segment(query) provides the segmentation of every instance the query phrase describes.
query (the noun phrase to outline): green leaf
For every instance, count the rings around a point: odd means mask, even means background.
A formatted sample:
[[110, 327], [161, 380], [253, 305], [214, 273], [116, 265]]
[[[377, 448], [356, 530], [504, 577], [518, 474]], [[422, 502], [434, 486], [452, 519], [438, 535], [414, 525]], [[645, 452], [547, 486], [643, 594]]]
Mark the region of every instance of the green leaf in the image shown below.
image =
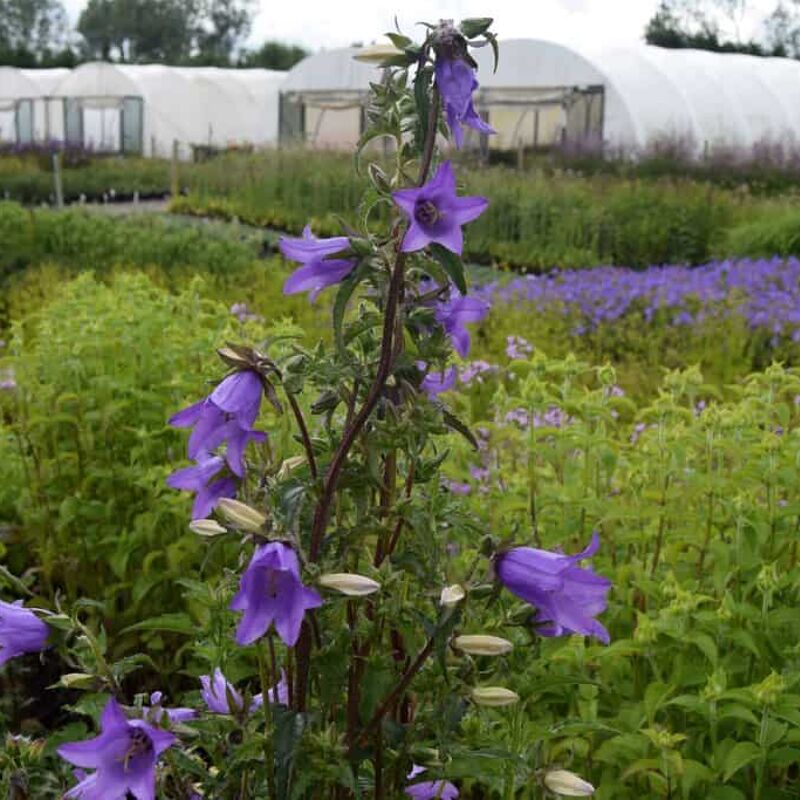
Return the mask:
[[499, 48], [496, 36], [487, 32], [485, 35], [491, 46], [493, 51], [494, 61], [493, 72], [496, 73], [499, 62]]
[[336, 295], [333, 311], [333, 320], [335, 340], [338, 349], [341, 353], [345, 348], [342, 330], [344, 317], [348, 303], [358, 285], [363, 277], [362, 263], [357, 268], [351, 272], [349, 276], [343, 280]]
[[182, 634], [194, 637], [197, 633], [197, 625], [187, 614], [181, 613], [169, 613], [144, 620], [126, 628], [121, 632], [124, 633], [139, 631], [162, 631]]
[[485, 33], [493, 23], [493, 18], [485, 17], [481, 18], [468, 18], [461, 21], [460, 25], [460, 29], [465, 38], [472, 39]]
[[479, 448], [478, 441], [467, 425], [446, 409], [442, 409], [443, 417], [446, 425], [462, 435], [472, 446], [477, 451]]
[[391, 32], [385, 34], [391, 41], [398, 50], [403, 50], [413, 44], [413, 39], [401, 34]]
[[430, 244], [430, 252], [436, 260], [444, 269], [456, 287], [464, 296], [468, 291], [463, 263], [459, 257], [451, 251], [437, 243]]
[[723, 780], [726, 782], [738, 771], [758, 759], [762, 753], [760, 749], [754, 742], [739, 742], [733, 746], [723, 762]]

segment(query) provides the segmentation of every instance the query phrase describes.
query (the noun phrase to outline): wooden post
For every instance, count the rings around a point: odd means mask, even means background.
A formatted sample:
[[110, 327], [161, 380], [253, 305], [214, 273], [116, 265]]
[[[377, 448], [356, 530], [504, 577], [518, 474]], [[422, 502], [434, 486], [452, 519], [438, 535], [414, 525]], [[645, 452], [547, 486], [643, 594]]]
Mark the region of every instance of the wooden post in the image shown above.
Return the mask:
[[522, 171], [524, 170], [524, 142], [521, 136], [518, 138], [517, 155], [517, 170]]
[[157, 158], [157, 150], [156, 137], [152, 134], [150, 143], [151, 145], [150, 152], [151, 158]]
[[172, 151], [170, 181], [171, 195], [174, 199], [180, 194], [179, 175], [179, 165], [178, 161], [179, 153], [179, 143], [176, 138], [173, 142]]
[[55, 151], [52, 155], [53, 172], [54, 190], [56, 207], [60, 210], [64, 208], [64, 203], [63, 188], [61, 166], [61, 154]]

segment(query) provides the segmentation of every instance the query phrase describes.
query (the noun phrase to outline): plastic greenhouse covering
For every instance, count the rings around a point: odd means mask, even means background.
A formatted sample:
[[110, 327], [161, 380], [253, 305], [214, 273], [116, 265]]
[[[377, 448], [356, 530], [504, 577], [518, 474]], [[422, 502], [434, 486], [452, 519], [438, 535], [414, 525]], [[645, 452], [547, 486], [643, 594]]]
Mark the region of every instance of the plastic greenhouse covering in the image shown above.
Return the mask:
[[[544, 147], [566, 141], [602, 140], [613, 146], [637, 151], [663, 139], [678, 139], [697, 152], [716, 146], [747, 148], [766, 142], [783, 142], [800, 140], [800, 61], [688, 50], [670, 50], [649, 46], [576, 48], [532, 38], [502, 41], [499, 68], [493, 73], [492, 53], [487, 47], [473, 51], [480, 68], [481, 87], [475, 103], [499, 134], [481, 143], [473, 136], [472, 145], [510, 149], [522, 146]], [[360, 114], [370, 80], [380, 80], [380, 70], [352, 60], [354, 49], [346, 49], [313, 54], [290, 71], [282, 89], [281, 138], [299, 138], [321, 146], [348, 146], [358, 138]]]

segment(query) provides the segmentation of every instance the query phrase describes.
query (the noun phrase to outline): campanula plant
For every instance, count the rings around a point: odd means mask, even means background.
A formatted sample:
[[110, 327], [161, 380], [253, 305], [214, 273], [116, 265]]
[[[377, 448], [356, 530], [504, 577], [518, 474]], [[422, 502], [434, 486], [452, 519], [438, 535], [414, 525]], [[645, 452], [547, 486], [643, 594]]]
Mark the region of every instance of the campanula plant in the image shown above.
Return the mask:
[[[372, 162], [366, 167], [372, 186], [365, 201], [391, 208], [391, 225], [381, 234], [363, 226], [318, 239], [309, 225], [300, 239], [284, 238], [279, 245], [285, 258], [299, 265], [284, 285], [284, 293], [331, 293], [333, 346], [304, 347], [277, 335], [260, 342], [231, 342], [217, 351], [225, 368], [212, 376], [197, 375], [198, 399], [171, 416], [169, 426], [190, 429], [184, 459], [177, 453], [166, 486], [195, 494], [186, 524], [227, 559], [222, 575], [184, 577], [178, 584], [203, 611], [194, 638], [195, 689], [173, 713], [161, 707], [161, 692], [129, 704], [136, 671], [147, 664], [147, 655], [108, 664], [104, 637], [82, 622], [80, 610], [25, 621], [34, 634], [25, 651], [44, 648], [41, 626], [48, 624], [68, 640], [75, 671], [62, 677], [61, 686], [90, 692], [74, 709], [97, 720], [98, 734], [75, 735], [57, 749], [63, 761], [79, 768], [63, 788], [66, 798], [113, 800], [198, 797], [283, 800], [481, 797], [496, 791], [511, 799], [523, 786], [551, 792], [565, 759], [521, 761], [519, 747], [495, 745], [513, 739], [521, 712], [536, 702], [521, 674], [535, 662], [542, 638], [577, 637], [599, 651], [610, 638], [602, 623], [611, 581], [585, 564], [604, 544], [596, 533], [585, 550], [573, 556], [540, 548], [531, 528], [510, 541], [479, 525], [460, 497], [439, 478], [454, 434], [479, 450], [479, 437], [449, 404], [448, 393], [473, 345], [470, 328], [486, 317], [490, 303], [471, 294], [461, 254], [469, 224], [483, 214], [491, 201], [459, 191], [457, 170], [436, 145], [442, 132], [461, 145], [462, 124], [492, 134], [474, 108], [477, 82], [471, 48], [497, 45], [489, 18], [430, 24], [421, 44], [393, 33], [394, 55], [378, 54], [385, 78], [373, 86], [357, 164], [361, 168], [373, 138], [385, 137], [394, 153], [393, 169]], [[167, 632], [177, 621], [167, 616], [140, 624]], [[207, 376], [216, 382], [211, 391], [201, 389]]]

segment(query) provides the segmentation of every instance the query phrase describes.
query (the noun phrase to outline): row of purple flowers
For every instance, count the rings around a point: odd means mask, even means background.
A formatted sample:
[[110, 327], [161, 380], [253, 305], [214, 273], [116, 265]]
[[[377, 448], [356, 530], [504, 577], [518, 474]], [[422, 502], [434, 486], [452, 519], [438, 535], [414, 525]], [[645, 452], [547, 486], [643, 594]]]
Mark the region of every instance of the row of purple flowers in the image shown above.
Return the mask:
[[640, 272], [618, 267], [602, 267], [589, 270], [555, 270], [547, 274], [518, 277], [506, 283], [488, 283], [474, 293], [486, 301], [512, 304], [529, 303], [539, 312], [561, 311], [575, 316], [574, 334], [581, 335], [602, 325], [618, 321], [636, 311], [648, 322], [665, 315], [670, 324], [680, 326], [701, 324], [707, 320], [738, 316], [753, 330], [763, 331], [773, 337], [789, 337], [795, 342], [800, 341], [800, 259], [775, 257], [770, 259], [749, 259], [717, 261], [698, 267], [674, 266], [654, 266]]

